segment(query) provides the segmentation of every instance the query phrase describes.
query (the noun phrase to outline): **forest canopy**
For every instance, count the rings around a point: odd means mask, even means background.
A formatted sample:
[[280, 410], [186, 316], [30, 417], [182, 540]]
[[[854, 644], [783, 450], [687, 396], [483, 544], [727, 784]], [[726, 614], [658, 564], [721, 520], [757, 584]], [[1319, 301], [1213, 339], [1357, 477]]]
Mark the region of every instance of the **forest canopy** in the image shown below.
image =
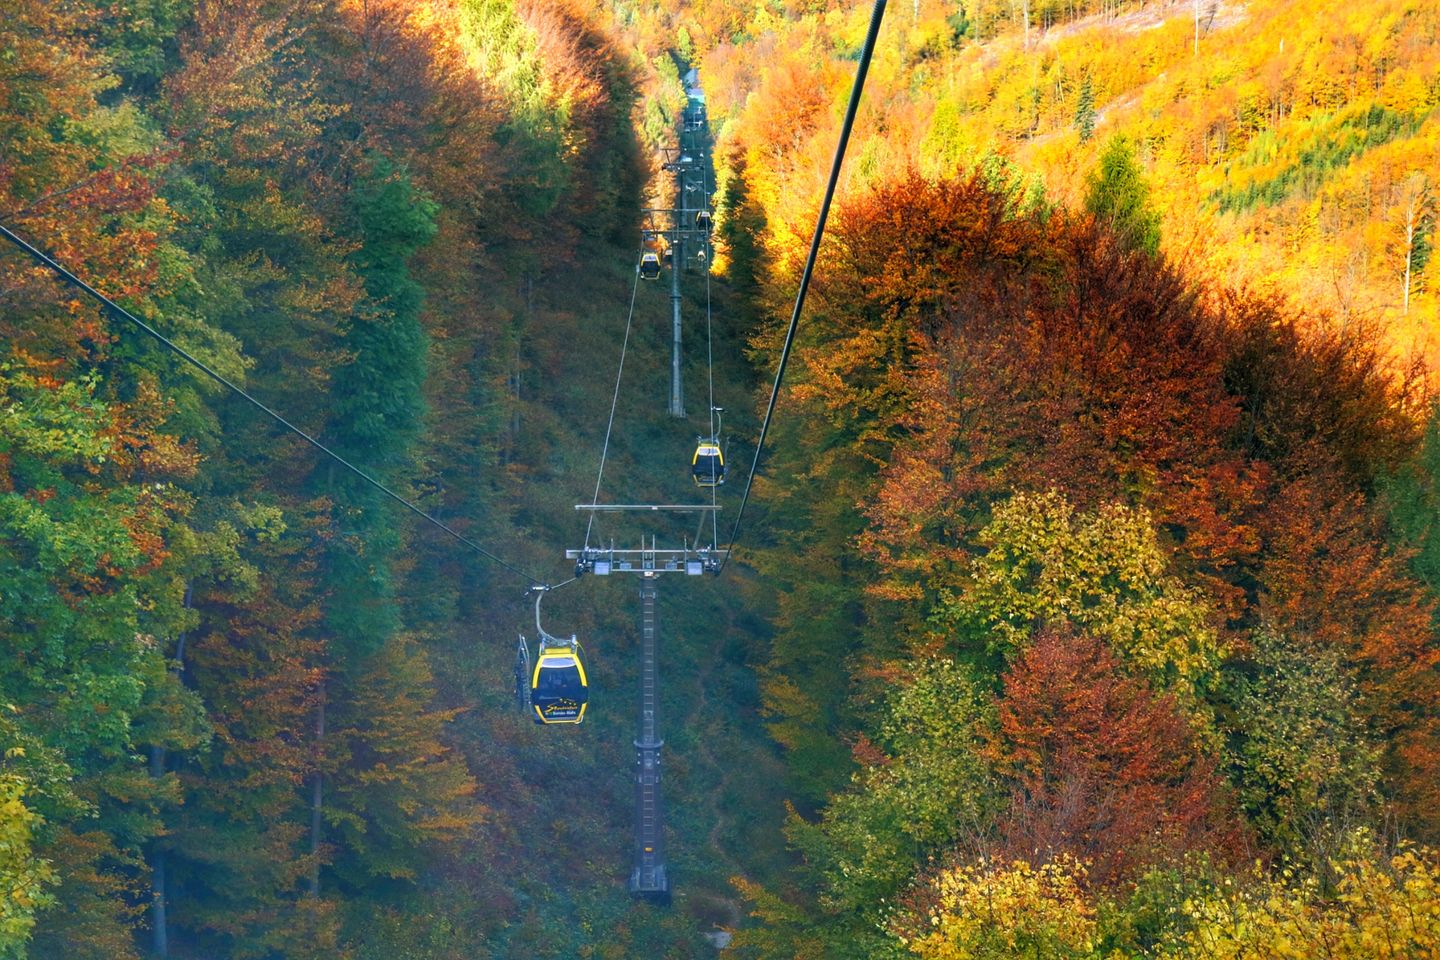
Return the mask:
[[[634, 591], [585, 577], [549, 608], [587, 641], [595, 699], [585, 725], [560, 733], [517, 722], [509, 687], [515, 633], [532, 621], [522, 577], [466, 551], [15, 251], [0, 252], [0, 915], [0, 957], [315, 959], [711, 956], [721, 927], [735, 956], [762, 958], [1410, 957], [1440, 950], [1440, 424], [1434, 391], [1440, 15], [1415, 0], [1216, 2], [913, 0], [890, 9], [736, 558], [725, 574], [664, 593], [667, 836], [679, 893], [670, 911], [627, 897], [636, 634]], [[691, 486], [686, 460], [704, 415], [676, 422], [659, 401], [670, 371], [669, 291], [636, 275], [644, 208], [671, 201], [661, 148], [675, 143], [692, 68], [708, 105], [715, 246], [683, 275], [687, 383], [712, 375], [734, 477], [748, 467], [870, 8], [859, 2], [419, 0], [9, 0], [0, 27], [0, 222], [417, 506], [526, 571], [560, 572], [603, 443], [617, 490], [641, 498]]]

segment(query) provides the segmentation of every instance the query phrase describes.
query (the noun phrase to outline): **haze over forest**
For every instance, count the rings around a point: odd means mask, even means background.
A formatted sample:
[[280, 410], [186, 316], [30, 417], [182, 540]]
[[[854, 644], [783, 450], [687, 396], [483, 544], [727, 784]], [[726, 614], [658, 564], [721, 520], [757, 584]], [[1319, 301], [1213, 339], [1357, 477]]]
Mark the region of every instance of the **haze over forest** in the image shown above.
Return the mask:
[[[530, 584], [570, 581], [581, 544], [728, 545], [872, 9], [858, 0], [4, 0], [0, 26], [0, 224], [490, 557], [417, 516], [5, 241], [0, 248], [0, 960], [467, 960], [737, 956], [754, 960], [1404, 958], [1440, 956], [1440, 269], [1440, 7], [1429, 0], [907, 0], [887, 9], [809, 296], [735, 550], [721, 575], [657, 577], [667, 904], [630, 894], [641, 629], [638, 577], [585, 575], [546, 596], [544, 627], [582, 640], [590, 699], [582, 725], [537, 725], [515, 707], [516, 636], [536, 631]], [[645, 283], [640, 256], [668, 252], [645, 210], [692, 204], [666, 164], [703, 95], [706, 123], [691, 142], [715, 227]], [[691, 459], [714, 396], [729, 473], [710, 534], [689, 514], [583, 516], [576, 503], [694, 504]], [[671, 273], [680, 271], [686, 417], [671, 416]]]

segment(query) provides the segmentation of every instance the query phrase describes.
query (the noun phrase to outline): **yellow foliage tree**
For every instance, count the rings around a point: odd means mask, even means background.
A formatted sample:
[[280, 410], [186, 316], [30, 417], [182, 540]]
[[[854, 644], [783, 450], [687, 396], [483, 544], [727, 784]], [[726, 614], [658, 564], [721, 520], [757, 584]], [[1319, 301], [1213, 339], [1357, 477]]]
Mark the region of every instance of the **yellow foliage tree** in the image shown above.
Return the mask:
[[1189, 902], [1184, 906], [1193, 925], [1178, 956], [1235, 960], [1308, 960], [1322, 956], [1328, 960], [1403, 960], [1440, 957], [1440, 862], [1434, 851], [1407, 847], [1385, 860], [1370, 854], [1371, 839], [1364, 832], [1354, 835], [1348, 851], [1330, 865], [1334, 878], [1327, 890], [1315, 876], [1295, 878], [1288, 870], [1246, 888], [1223, 887], [1210, 897]]
[[[968, 0], [954, 6], [919, 4], [911, 17], [888, 21], [850, 149], [843, 195], [865, 183], [893, 181], [912, 165], [929, 175], [949, 174], [994, 153], [1044, 177], [1047, 198], [1076, 207], [1104, 143], [1117, 133], [1138, 146], [1138, 160], [1160, 213], [1163, 251], [1223, 280], [1277, 287], [1302, 302], [1344, 314], [1379, 315], [1397, 352], [1421, 352], [1440, 365], [1440, 308], [1434, 296], [1404, 298], [1434, 276], [1412, 276], [1408, 288], [1394, 270], [1398, 194], [1390, 186], [1437, 169], [1440, 141], [1440, 5], [1412, 0], [1274, 0], [1261, 4], [1158, 4], [1127, 0], [1080, 2]], [[715, 82], [712, 112], [726, 150], [742, 156], [767, 221], [770, 261], [782, 286], [796, 265], [790, 252], [814, 223], [813, 199], [827, 166], [867, 4], [797, 6], [784, 18], [762, 4], [744, 29], [706, 43], [702, 73]], [[1074, 120], [1093, 111], [1094, 136], [1082, 138]]]
[[933, 881], [930, 889], [938, 902], [928, 915], [929, 932], [900, 936], [911, 952], [925, 960], [995, 960], [1017, 957], [1076, 958], [1092, 955], [1098, 940], [1096, 910], [1084, 893], [1085, 867], [1080, 862], [1064, 857], [1037, 867], [1021, 860], [1004, 865], [986, 861], [945, 871]]
[[1112, 503], [1089, 515], [1079, 514], [1062, 494], [1052, 491], [1042, 494], [1020, 494], [995, 508], [993, 519], [980, 535], [989, 552], [974, 563], [971, 586], [952, 613], [961, 617], [978, 617], [996, 645], [1008, 653], [1026, 645], [1036, 627], [1069, 625], [1107, 641], [1126, 661], [1151, 677], [1162, 688], [1193, 702], [1197, 681], [1217, 669], [1224, 652], [1223, 643], [1209, 623], [1210, 613], [1199, 593], [1167, 571], [1167, 559], [1147, 511]]
[[46, 889], [57, 880], [48, 862], [35, 857], [32, 846], [34, 829], [42, 823], [42, 819], [24, 804], [25, 782], [16, 775], [0, 774], [0, 957], [22, 957], [34, 925], [36, 912], [54, 902]]

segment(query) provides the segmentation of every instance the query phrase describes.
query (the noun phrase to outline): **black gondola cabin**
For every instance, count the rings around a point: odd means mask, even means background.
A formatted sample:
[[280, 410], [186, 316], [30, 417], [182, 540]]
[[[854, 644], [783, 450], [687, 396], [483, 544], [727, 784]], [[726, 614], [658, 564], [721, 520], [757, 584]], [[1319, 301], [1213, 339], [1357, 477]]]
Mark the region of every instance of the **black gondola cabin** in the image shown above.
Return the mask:
[[648, 280], [657, 280], [661, 271], [661, 263], [659, 255], [653, 251], [645, 251], [642, 255], [639, 268], [641, 278]]
[[713, 487], [724, 483], [726, 470], [723, 454], [717, 441], [701, 439], [692, 458], [692, 476], [696, 485], [703, 487]]

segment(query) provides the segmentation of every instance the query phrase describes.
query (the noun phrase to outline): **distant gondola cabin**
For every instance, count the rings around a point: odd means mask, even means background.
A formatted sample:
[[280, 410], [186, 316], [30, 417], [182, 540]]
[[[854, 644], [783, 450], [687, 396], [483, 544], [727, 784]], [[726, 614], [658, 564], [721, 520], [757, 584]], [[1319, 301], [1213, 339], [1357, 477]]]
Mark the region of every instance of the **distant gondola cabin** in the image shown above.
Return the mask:
[[718, 443], [712, 440], [702, 440], [698, 444], [692, 460], [692, 475], [695, 483], [702, 487], [713, 487], [724, 483], [726, 470], [723, 454]]
[[708, 235], [711, 233], [712, 221], [711, 213], [707, 210], [701, 210], [696, 213], [695, 224], [697, 229]]
[[578, 724], [583, 721], [588, 701], [588, 681], [582, 658], [581, 648], [572, 639], [569, 643], [548, 639], [541, 642], [531, 680], [531, 695], [530, 700], [537, 724]]
[[661, 271], [661, 263], [659, 255], [653, 251], [646, 251], [642, 254], [639, 268], [640, 276], [647, 280], [657, 280]]

